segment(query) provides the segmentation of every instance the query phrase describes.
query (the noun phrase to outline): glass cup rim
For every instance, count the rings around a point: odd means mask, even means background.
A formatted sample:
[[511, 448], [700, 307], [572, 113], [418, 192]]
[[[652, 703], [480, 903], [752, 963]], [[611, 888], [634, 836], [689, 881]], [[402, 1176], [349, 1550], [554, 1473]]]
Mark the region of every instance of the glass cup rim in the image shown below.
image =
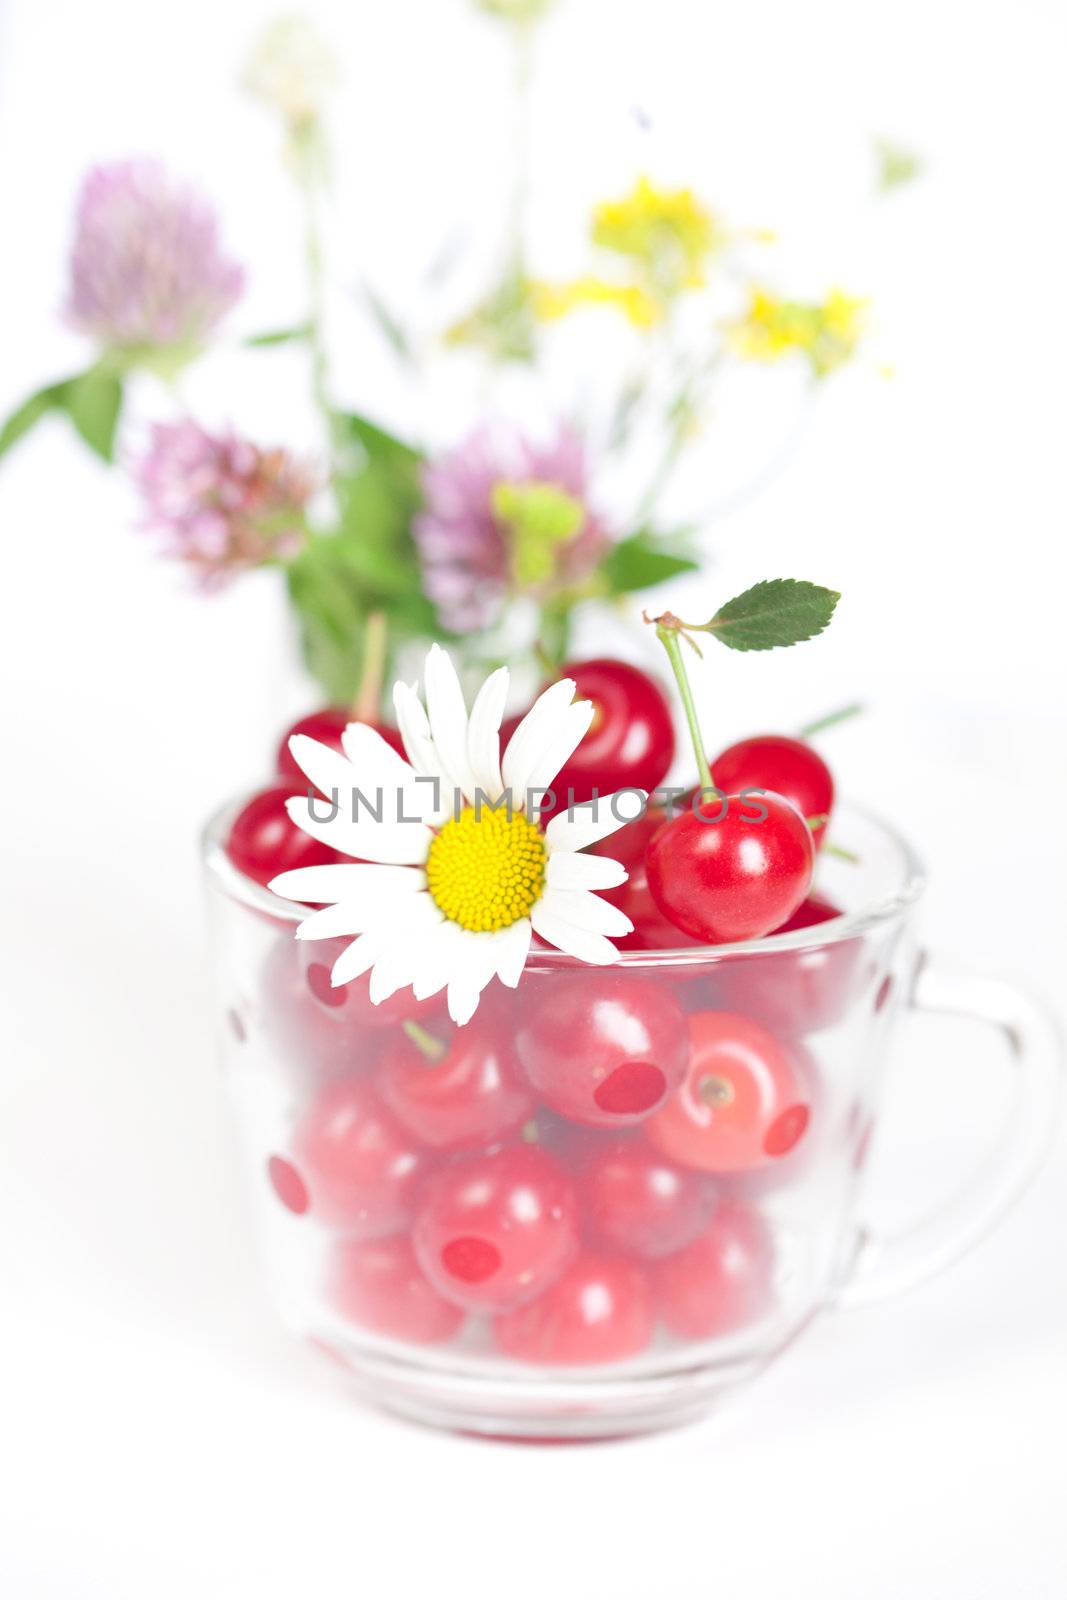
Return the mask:
[[[881, 816], [863, 806], [850, 804], [836, 808], [838, 814], [851, 814], [877, 829], [895, 848], [902, 861], [901, 879], [894, 891], [857, 909], [806, 928], [746, 941], [703, 946], [691, 945], [665, 949], [619, 951], [615, 967], [639, 968], [696, 965], [738, 956], [749, 959], [765, 954], [820, 948], [854, 938], [902, 914], [920, 897], [927, 879], [922, 861], [908, 840]], [[235, 817], [253, 796], [254, 790], [217, 808], [201, 834], [201, 853], [207, 872], [229, 896], [250, 909], [281, 922], [299, 923], [309, 915], [307, 907], [274, 894], [239, 870], [227, 857], [222, 843]], [[525, 970], [584, 969], [588, 964], [569, 954], [547, 948], [530, 951]]]

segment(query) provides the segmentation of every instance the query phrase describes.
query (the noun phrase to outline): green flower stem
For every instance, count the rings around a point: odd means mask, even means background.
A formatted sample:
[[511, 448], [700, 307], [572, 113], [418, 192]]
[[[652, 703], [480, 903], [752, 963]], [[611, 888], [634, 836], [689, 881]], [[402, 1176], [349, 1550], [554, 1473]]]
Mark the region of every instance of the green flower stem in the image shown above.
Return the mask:
[[865, 709], [863, 703], [855, 702], [836, 709], [804, 725], [799, 731], [797, 736], [801, 739], [806, 740], [829, 728], [863, 713]]
[[364, 647], [362, 672], [357, 693], [351, 707], [353, 720], [370, 724], [376, 723], [381, 709], [381, 697], [386, 665], [388, 641], [388, 624], [385, 612], [375, 611], [367, 616], [364, 631]]
[[324, 255], [322, 241], [317, 172], [316, 129], [311, 129], [303, 144], [294, 144], [293, 148], [298, 186], [303, 206], [305, 262], [308, 290], [307, 336], [310, 355], [312, 398], [325, 423], [332, 467], [340, 444], [338, 420], [330, 397], [328, 356], [325, 329]]
[[702, 789], [711, 789], [713, 784], [687, 670], [681, 651], [681, 636], [675, 627], [658, 620], [656, 627], [656, 635], [666, 651], [680, 693], [692, 743]]
[[440, 1061], [447, 1051], [447, 1045], [416, 1023], [409, 1019], [402, 1024], [403, 1030], [412, 1042], [428, 1061], [435, 1062]]

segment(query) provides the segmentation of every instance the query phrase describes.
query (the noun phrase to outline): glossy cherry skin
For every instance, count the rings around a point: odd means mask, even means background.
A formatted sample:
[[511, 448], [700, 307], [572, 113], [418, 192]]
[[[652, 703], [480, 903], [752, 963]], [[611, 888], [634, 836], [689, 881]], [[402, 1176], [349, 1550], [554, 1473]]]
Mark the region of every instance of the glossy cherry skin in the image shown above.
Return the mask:
[[[755, 961], [727, 959], [716, 971], [715, 1004], [748, 1015], [782, 1036], [798, 1037], [832, 1025], [845, 1012], [857, 988], [863, 939], [855, 937], [805, 949], [762, 955]], [[786, 933], [832, 921], [842, 915], [838, 907], [821, 896], [811, 895], [775, 933]]]
[[547, 1105], [564, 1117], [594, 1127], [625, 1127], [649, 1117], [681, 1083], [688, 1057], [685, 1017], [673, 995], [659, 982], [621, 972], [591, 971], [576, 976], [552, 975], [546, 984], [527, 983], [526, 1006], [516, 1034], [516, 1050], [528, 1078]]
[[516, 1060], [507, 1032], [484, 1001], [483, 1008], [466, 1026], [449, 1033], [444, 1027], [425, 1030], [425, 1044], [436, 1043], [445, 1053], [435, 1060], [400, 1028], [389, 1046], [380, 1067], [377, 1081], [379, 1092], [401, 1123], [424, 1144], [441, 1149], [494, 1143], [515, 1131], [534, 1113], [534, 1100]]
[[416, 1192], [425, 1170], [426, 1156], [411, 1135], [399, 1124], [363, 1078], [349, 1078], [326, 1087], [298, 1128], [294, 1141], [294, 1161], [310, 1195], [310, 1213], [320, 1220], [343, 1227], [354, 1236], [370, 1238], [394, 1232], [406, 1226], [412, 1215]]
[[627, 915], [634, 924], [632, 933], [613, 938], [618, 949], [673, 949], [697, 943], [664, 917], [651, 895], [648, 885], [645, 860], [648, 844], [667, 819], [664, 811], [650, 807], [646, 812], [609, 837], [590, 846], [587, 853], [596, 853], [618, 861], [626, 868], [629, 877], [621, 886], [597, 892]]
[[[766, 789], [782, 796], [793, 804], [804, 818], [829, 817], [834, 805], [834, 782], [828, 766], [814, 749], [800, 740], [782, 735], [763, 735], [745, 739], [725, 749], [712, 764], [713, 782], [726, 793], [737, 793], [752, 788]], [[811, 830], [817, 846], [822, 842], [827, 826], [825, 821]]]
[[279, 873], [305, 867], [335, 863], [344, 859], [337, 851], [303, 833], [291, 820], [286, 810], [286, 800], [306, 792], [286, 782], [264, 790], [250, 800], [233, 822], [224, 847], [229, 859], [239, 871], [263, 886]]
[[[347, 725], [356, 719], [351, 710], [327, 707], [311, 713], [298, 720], [284, 734], [277, 749], [276, 764], [278, 773], [282, 778], [306, 786], [300, 791], [305, 793], [308, 780], [294, 759], [289, 749], [289, 740], [295, 735], [303, 735], [312, 738], [338, 752], [342, 749], [342, 735]], [[370, 724], [399, 755], [404, 754], [401, 737], [397, 729], [374, 722]]]
[[655, 1263], [651, 1270], [656, 1309], [667, 1329], [680, 1339], [706, 1339], [734, 1332], [768, 1312], [773, 1300], [773, 1243], [769, 1230], [757, 1212], [738, 1200], [724, 1200], [718, 1207], [708, 1229], [684, 1249]]
[[486, 1154], [468, 1156], [442, 1168], [430, 1179], [419, 1205], [412, 1234], [416, 1257], [428, 1281], [447, 1299], [465, 1309], [503, 1311], [534, 1297], [561, 1273], [577, 1250], [577, 1200], [573, 1182], [553, 1157], [531, 1145], [511, 1145]]
[[623, 1360], [642, 1352], [651, 1339], [654, 1325], [652, 1298], [645, 1269], [620, 1257], [585, 1251], [558, 1278], [533, 1301], [494, 1318], [493, 1337], [498, 1349], [517, 1361], [550, 1365], [600, 1365]]
[[346, 1239], [337, 1244], [330, 1265], [327, 1293], [331, 1306], [341, 1317], [383, 1336], [421, 1343], [439, 1343], [451, 1338], [463, 1322], [463, 1312], [434, 1291], [421, 1272], [408, 1236], [402, 1233], [381, 1239], [365, 1241]]
[[594, 789], [604, 798], [621, 789], [636, 788], [652, 793], [663, 781], [674, 757], [675, 741], [670, 704], [656, 680], [625, 662], [608, 658], [564, 664], [558, 676], [576, 681], [576, 699], [593, 701], [594, 711], [590, 729], [552, 784], [557, 810], [566, 810], [570, 790], [577, 805], [592, 798]]
[[646, 1258], [656, 1258], [682, 1249], [704, 1230], [715, 1208], [718, 1193], [711, 1180], [693, 1170], [676, 1166], [639, 1137], [616, 1141], [593, 1152], [582, 1165], [581, 1192], [586, 1233], [613, 1250]]
[[677, 1094], [646, 1124], [646, 1136], [655, 1147], [680, 1164], [715, 1173], [739, 1173], [763, 1167], [787, 1155], [804, 1135], [810, 1116], [810, 1095], [795, 1056], [765, 1029], [742, 1015], [706, 1010], [689, 1016], [690, 1053], [685, 1082]]
[[[762, 937], [781, 925], [800, 905], [810, 889], [814, 864], [814, 848], [811, 833], [802, 815], [786, 800], [769, 792], [757, 797], [731, 795], [719, 801], [712, 796], [675, 817], [652, 837], [646, 852], [647, 883], [653, 899], [665, 917], [693, 939], [709, 943], [724, 943]], [[767, 812], [763, 820], [755, 820], [761, 810]]]

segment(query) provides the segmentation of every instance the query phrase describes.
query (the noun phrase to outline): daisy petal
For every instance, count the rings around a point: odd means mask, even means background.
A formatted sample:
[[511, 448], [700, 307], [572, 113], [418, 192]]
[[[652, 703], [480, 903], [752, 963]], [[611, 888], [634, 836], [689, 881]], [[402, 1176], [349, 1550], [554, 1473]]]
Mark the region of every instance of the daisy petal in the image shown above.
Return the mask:
[[418, 973], [413, 984], [415, 998], [423, 1001], [447, 986], [457, 961], [455, 946], [462, 939], [463, 931], [454, 923], [443, 921], [437, 927], [428, 931], [420, 942]]
[[617, 961], [619, 953], [611, 942], [600, 934], [578, 928], [553, 915], [541, 902], [531, 913], [531, 921], [535, 932], [547, 943], [585, 962], [596, 965], [607, 965]]
[[532, 928], [528, 918], [523, 918], [513, 924], [498, 936], [496, 951], [496, 972], [501, 983], [510, 988], [516, 988], [524, 970], [532, 935]]
[[549, 856], [546, 872], [546, 883], [550, 888], [562, 890], [580, 889], [593, 891], [614, 888], [624, 883], [629, 876], [625, 867], [614, 859], [597, 855], [588, 855], [560, 849]]
[[455, 667], [449, 654], [435, 643], [429, 651], [424, 670], [424, 685], [427, 713], [435, 750], [451, 786], [460, 790], [468, 798], [472, 797], [475, 786], [467, 755], [468, 717], [463, 694]]
[[295, 825], [310, 836], [363, 863], [421, 866], [425, 862], [432, 838], [429, 828], [418, 822], [377, 822], [362, 809], [361, 819], [354, 822], [344, 814], [343, 805], [337, 816], [329, 820], [320, 820], [313, 815], [307, 798], [293, 797], [286, 802], [287, 812]]
[[[547, 739], [537, 759], [528, 770], [526, 782], [528, 788], [534, 790], [547, 790], [588, 732], [595, 708], [592, 701], [576, 701], [566, 708], [552, 728], [551, 738]], [[556, 796], [559, 803], [566, 804], [567, 795]]]
[[363, 975], [372, 967], [380, 952], [380, 942], [375, 936], [367, 934], [353, 941], [338, 957], [333, 966], [331, 974], [331, 986], [339, 987]]
[[443, 778], [443, 773], [435, 752], [426, 714], [415, 687], [398, 681], [394, 686], [393, 697], [398, 726], [408, 759], [415, 771], [421, 775]]
[[426, 889], [426, 874], [421, 868], [410, 866], [392, 866], [354, 863], [322, 865], [293, 870], [280, 874], [270, 881], [268, 886], [274, 893], [297, 901], [311, 903], [331, 903], [346, 900], [372, 905], [378, 902], [389, 903], [397, 893]]
[[622, 936], [633, 931], [633, 921], [618, 908], [584, 889], [574, 890], [547, 889], [540, 903], [550, 915], [555, 916], [585, 931], [611, 936]]
[[579, 851], [611, 835], [643, 812], [647, 798], [644, 791], [626, 789], [616, 793], [556, 814], [549, 823], [545, 831], [546, 844], [550, 853], [557, 850]]
[[502, 789], [500, 758], [500, 726], [508, 693], [509, 675], [507, 667], [500, 667], [488, 677], [478, 694], [471, 711], [468, 729], [468, 756], [473, 781], [492, 802], [500, 797]]
[[514, 805], [517, 810], [524, 802], [528, 773], [539, 760], [561, 716], [573, 699], [576, 685], [572, 679], [563, 679], [549, 686], [538, 698], [515, 730], [504, 753], [502, 767], [504, 786], [512, 791]]
[[482, 989], [476, 984], [464, 979], [453, 979], [449, 984], [447, 994], [447, 1002], [450, 1018], [458, 1026], [465, 1026], [471, 1019], [479, 1006]]

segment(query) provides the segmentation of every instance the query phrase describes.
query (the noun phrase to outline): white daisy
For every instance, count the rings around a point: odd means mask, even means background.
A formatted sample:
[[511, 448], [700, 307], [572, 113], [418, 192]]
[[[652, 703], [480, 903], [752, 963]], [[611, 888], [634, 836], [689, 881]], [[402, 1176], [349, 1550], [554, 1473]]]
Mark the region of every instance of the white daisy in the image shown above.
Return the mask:
[[338, 806], [335, 815], [323, 820], [327, 807], [303, 797], [288, 801], [289, 816], [300, 829], [357, 861], [283, 872], [269, 888], [290, 899], [328, 907], [309, 915], [296, 930], [300, 940], [356, 935], [332, 967], [336, 987], [370, 971], [370, 997], [376, 1004], [408, 985], [420, 1000], [447, 988], [449, 1014], [460, 1026], [470, 1019], [493, 976], [514, 989], [524, 968], [532, 936], [586, 962], [609, 965], [619, 954], [609, 938], [631, 932], [631, 920], [594, 892], [624, 883], [627, 871], [613, 859], [579, 853], [617, 830], [643, 807], [645, 795], [633, 790], [557, 813], [543, 829], [529, 800], [550, 786], [589, 728], [594, 706], [574, 699], [575, 682], [563, 679], [544, 691], [518, 726], [501, 758], [500, 729], [508, 688], [508, 668], [499, 668], [483, 684], [469, 713], [449, 654], [434, 644], [424, 665], [425, 708], [414, 686], [395, 685], [394, 701], [406, 762], [370, 726], [352, 722], [343, 733], [343, 755], [304, 735], [293, 736], [289, 750], [312, 784]]

